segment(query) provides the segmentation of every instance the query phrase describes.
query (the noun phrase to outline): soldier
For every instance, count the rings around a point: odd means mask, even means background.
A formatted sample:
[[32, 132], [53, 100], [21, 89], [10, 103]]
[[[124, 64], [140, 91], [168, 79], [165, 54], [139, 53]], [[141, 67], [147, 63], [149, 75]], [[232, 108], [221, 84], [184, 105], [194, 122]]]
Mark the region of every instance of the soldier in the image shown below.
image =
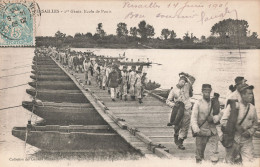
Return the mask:
[[82, 74], [83, 72], [83, 67], [84, 57], [81, 53], [79, 56], [79, 69]]
[[142, 100], [142, 84], [141, 79], [142, 77], [141, 76], [142, 72], [141, 69], [137, 69], [139, 70], [135, 73], [138, 73], [136, 75], [136, 79], [134, 85], [134, 89], [135, 87], [136, 94], [135, 94], [138, 99], [140, 104], [143, 103]]
[[143, 74], [141, 78], [142, 88], [141, 93], [142, 97], [146, 96], [144, 94], [144, 90], [146, 86], [147, 82], [147, 76], [146, 78], [147, 73], [145, 72], [143, 72]]
[[85, 71], [85, 84], [87, 84], [91, 85], [91, 71], [90, 71], [92, 67], [92, 65], [89, 58], [86, 57], [83, 63], [83, 67]]
[[115, 101], [115, 95], [117, 91], [116, 90], [118, 86], [119, 75], [116, 69], [116, 65], [114, 65], [112, 66], [112, 70], [109, 74], [108, 79], [108, 85], [110, 88], [112, 101]]
[[111, 71], [111, 64], [108, 64], [106, 68], [106, 84], [108, 88], [108, 92], [110, 95], [111, 92], [109, 87], [108, 86], [108, 78]]
[[[118, 99], [121, 93], [122, 88], [122, 84], [120, 83], [122, 83], [122, 79], [121, 70], [119, 69], [120, 63], [119, 65], [119, 61], [117, 61], [113, 64], [115, 64], [116, 70], [117, 71], [119, 76], [118, 83], [118, 89], [116, 89], [116, 94]], [[122, 101], [122, 97], [121, 95], [121, 99]]]
[[135, 100], [135, 89], [134, 85], [136, 80], [136, 73], [135, 69], [136, 71], [136, 66], [132, 66], [131, 71], [129, 75], [129, 80], [130, 88], [129, 92], [132, 100]]
[[179, 74], [180, 78], [178, 84], [174, 87], [171, 90], [166, 101], [166, 104], [172, 108], [174, 108], [175, 104], [178, 105], [178, 102], [182, 102], [184, 105], [184, 113], [183, 117], [179, 123], [179, 124], [174, 126], [174, 141], [178, 148], [185, 151], [185, 147], [183, 146], [183, 142], [187, 137], [188, 131], [190, 124], [190, 120], [191, 110], [192, 104], [190, 100], [190, 94], [191, 87], [195, 81], [194, 77], [186, 73], [181, 73]]
[[[237, 90], [241, 96], [241, 101], [237, 101], [235, 105], [229, 104], [227, 106], [224, 110], [223, 115], [220, 122], [222, 126], [222, 130], [224, 134], [231, 134], [229, 133], [224, 133], [234, 126], [233, 134], [234, 132], [234, 137], [231, 143], [228, 147], [226, 145], [226, 154], [225, 161], [231, 163], [235, 163], [237, 156], [241, 156], [242, 161], [252, 161], [254, 154], [253, 155], [254, 149], [252, 141], [252, 138], [255, 132], [258, 127], [258, 120], [255, 106], [251, 102], [253, 98], [253, 91], [254, 87], [247, 84], [242, 84]], [[219, 138], [223, 143], [225, 139], [224, 135]], [[234, 117], [234, 113], [237, 113], [236, 117]], [[230, 116], [233, 115], [233, 117]]]
[[101, 87], [104, 91], [105, 90], [106, 80], [107, 79], [106, 76], [106, 66], [104, 61], [103, 60], [101, 67], [100, 66], [101, 70]]
[[196, 138], [196, 161], [197, 163], [201, 162], [204, 158], [204, 152], [207, 144], [209, 143], [210, 151], [210, 157], [212, 162], [217, 162], [219, 157], [215, 154], [217, 153], [215, 149], [217, 148], [218, 140], [218, 135], [215, 123], [218, 123], [213, 121], [213, 117], [218, 117], [213, 115], [213, 111], [212, 110], [214, 105], [210, 97], [210, 96], [212, 89], [210, 84], [203, 84], [202, 86], [202, 90], [203, 98], [197, 101], [193, 107], [191, 118], [191, 127]]
[[121, 92], [121, 96], [120, 94], [121, 100], [123, 96], [125, 101], [127, 100], [127, 88], [129, 75], [127, 71], [127, 66], [123, 66], [123, 70], [121, 72], [122, 79], [121, 86], [122, 84], [121, 89], [122, 89]]
[[247, 80], [245, 79], [244, 78], [244, 77], [239, 76], [235, 78], [235, 84], [236, 82], [235, 86], [231, 85], [230, 84], [229, 88], [232, 92], [227, 98], [225, 105], [227, 104], [227, 100], [231, 99], [235, 100], [235, 99], [239, 101], [241, 101], [241, 96], [239, 92], [238, 91], [239, 87], [244, 84], [245, 84]]

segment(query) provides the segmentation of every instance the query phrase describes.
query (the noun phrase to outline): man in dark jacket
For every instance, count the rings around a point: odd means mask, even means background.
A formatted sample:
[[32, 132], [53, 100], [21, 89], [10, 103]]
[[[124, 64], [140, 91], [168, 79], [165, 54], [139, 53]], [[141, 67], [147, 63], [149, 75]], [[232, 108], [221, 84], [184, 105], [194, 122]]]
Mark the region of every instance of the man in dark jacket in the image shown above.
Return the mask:
[[114, 65], [112, 66], [112, 70], [109, 74], [108, 79], [108, 87], [110, 87], [112, 101], [115, 101], [115, 95], [117, 91], [116, 90], [118, 87], [119, 75], [117, 71], [116, 70], [116, 65]]

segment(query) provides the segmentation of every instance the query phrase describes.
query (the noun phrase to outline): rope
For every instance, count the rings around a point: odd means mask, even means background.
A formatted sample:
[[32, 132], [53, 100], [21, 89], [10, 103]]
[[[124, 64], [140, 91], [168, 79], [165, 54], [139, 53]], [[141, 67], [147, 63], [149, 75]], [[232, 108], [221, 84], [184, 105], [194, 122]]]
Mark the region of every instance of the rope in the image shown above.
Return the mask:
[[22, 106], [23, 105], [19, 105], [15, 106], [12, 106], [4, 108], [0, 108], [0, 110], [4, 110], [12, 108], [14, 108]]
[[3, 90], [17, 87], [29, 84], [27, 83], [23, 84], [22, 84], [10, 87], [2, 88], [0, 90]]
[[0, 76], [0, 78], [10, 77], [11, 76], [15, 76], [23, 74], [29, 73], [31, 72], [26, 72], [22, 73], [16, 74], [4, 76]]
[[18, 66], [11, 68], [7, 69], [3, 69], [0, 71], [5, 71], [18, 68], [22, 68], [30, 66], [31, 65], [24, 65], [22, 66]]

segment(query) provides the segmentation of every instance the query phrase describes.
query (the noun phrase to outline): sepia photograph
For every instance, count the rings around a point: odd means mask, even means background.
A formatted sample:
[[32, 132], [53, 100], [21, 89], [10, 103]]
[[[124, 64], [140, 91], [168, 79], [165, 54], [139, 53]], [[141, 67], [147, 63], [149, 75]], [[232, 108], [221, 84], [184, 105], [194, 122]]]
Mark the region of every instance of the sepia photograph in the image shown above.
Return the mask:
[[226, 167], [231, 166], [260, 167], [260, 19], [260, 0], [99, 0], [0, 0], [0, 167], [33, 166], [118, 166], [135, 167], [140, 166], [191, 167], [214, 166]]

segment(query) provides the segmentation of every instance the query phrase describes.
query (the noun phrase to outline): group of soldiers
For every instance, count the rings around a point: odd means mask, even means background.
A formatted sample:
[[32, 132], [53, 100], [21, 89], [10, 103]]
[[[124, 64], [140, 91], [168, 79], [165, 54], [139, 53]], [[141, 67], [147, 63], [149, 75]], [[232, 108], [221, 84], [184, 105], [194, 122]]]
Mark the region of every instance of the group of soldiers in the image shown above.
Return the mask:
[[85, 84], [90, 85], [94, 80], [102, 90], [105, 90], [106, 88], [111, 96], [112, 101], [116, 101], [116, 98], [127, 101], [128, 99], [127, 97], [129, 93], [132, 101], [137, 99], [140, 104], [144, 102], [142, 100], [144, 96], [144, 87], [147, 82], [147, 78], [146, 77], [147, 73], [143, 70], [143, 66], [135, 67], [137, 66], [131, 66], [129, 70], [127, 65], [121, 66], [118, 59], [110, 58], [95, 57], [95, 55], [91, 52], [84, 53], [76, 52], [71, 53], [66, 51], [60, 51], [57, 53], [54, 51], [52, 56], [59, 60], [61, 64], [66, 65], [72, 70], [73, 70], [77, 73], [85, 73]]
[[[210, 157], [212, 162], [216, 162], [219, 160], [218, 153], [218, 142], [220, 141], [225, 148], [226, 152], [225, 161], [229, 163], [240, 163], [253, 160], [254, 154], [254, 149], [252, 141], [252, 138], [258, 126], [258, 121], [256, 109], [254, 105], [254, 97], [253, 92], [254, 86], [246, 84], [247, 80], [243, 77], [239, 76], [235, 78], [235, 86], [230, 86], [231, 93], [228, 96], [222, 110], [220, 108], [219, 102], [215, 103], [220, 94], [214, 93], [215, 97], [211, 98], [212, 88], [211, 84], [203, 84], [201, 89], [202, 93], [202, 99], [196, 101], [194, 105], [192, 105], [190, 98], [191, 87], [195, 81], [194, 77], [186, 73], [180, 73], [180, 79], [176, 86], [172, 88], [166, 101], [166, 104], [172, 107], [172, 116], [176, 111], [175, 118], [175, 122], [168, 123], [168, 126], [174, 126], [174, 142], [180, 150], [184, 150], [183, 142], [187, 137], [188, 132], [190, 125], [193, 136], [196, 138], [195, 146], [196, 144], [196, 162], [199, 163], [204, 159], [204, 154], [206, 146], [208, 145], [210, 152]], [[177, 117], [181, 114], [181, 120]]]
[[145, 89], [143, 89], [146, 83], [147, 78], [146, 77], [147, 72], [143, 72], [143, 69], [141, 65], [137, 70], [136, 66], [132, 66], [130, 70], [128, 70], [128, 66], [124, 65], [121, 70], [120, 68], [120, 64], [118, 61], [110, 62], [106, 62], [101, 59], [102, 60], [91, 60], [88, 58], [86, 58], [83, 63], [83, 67], [85, 72], [85, 80], [86, 84], [91, 84], [91, 80], [95, 79], [98, 84], [100, 88], [104, 90], [107, 89], [109, 94], [111, 94], [111, 97], [112, 101], [115, 101], [115, 97], [120, 98], [120, 100], [123, 100], [128, 101], [127, 97], [129, 92], [131, 99], [132, 100], [136, 100], [136, 97], [138, 99], [139, 103], [142, 103], [142, 99], [144, 95], [143, 90]]
[[[170, 122], [167, 126], [174, 126], [174, 142], [179, 150], [185, 150], [184, 141], [187, 137], [190, 127], [194, 138], [195, 136], [196, 154], [196, 162], [199, 163], [204, 159], [204, 154], [206, 146], [210, 147], [210, 157], [212, 162], [216, 162], [219, 160], [218, 153], [218, 145], [219, 140], [225, 148], [225, 161], [229, 163], [240, 163], [253, 160], [254, 156], [254, 149], [252, 139], [255, 132], [258, 127], [258, 119], [255, 106], [253, 90], [254, 86], [247, 84], [247, 80], [243, 77], [239, 76], [235, 78], [235, 86], [230, 86], [231, 93], [227, 97], [222, 110], [218, 101], [219, 93], [214, 93], [214, 98], [211, 98], [212, 88], [211, 84], [202, 84], [201, 91], [203, 97], [192, 104], [191, 100], [192, 92], [192, 86], [195, 81], [195, 77], [183, 72], [179, 74], [179, 81], [171, 90], [165, 103], [172, 108], [172, 114]], [[107, 89], [111, 96], [113, 102], [116, 97], [126, 101], [129, 93], [132, 100], [138, 99], [139, 103], [142, 103], [142, 99], [144, 95], [143, 91], [147, 79], [146, 72], [143, 72], [142, 67], [137, 68], [133, 65], [130, 70], [124, 65], [121, 70], [119, 61], [110, 61], [102, 59], [92, 59], [88, 56], [84, 55], [69, 55], [65, 53], [58, 54], [51, 52], [61, 63], [76, 71], [85, 73], [85, 83], [90, 85], [94, 80], [102, 90]], [[77, 61], [73, 58], [78, 57]]]

